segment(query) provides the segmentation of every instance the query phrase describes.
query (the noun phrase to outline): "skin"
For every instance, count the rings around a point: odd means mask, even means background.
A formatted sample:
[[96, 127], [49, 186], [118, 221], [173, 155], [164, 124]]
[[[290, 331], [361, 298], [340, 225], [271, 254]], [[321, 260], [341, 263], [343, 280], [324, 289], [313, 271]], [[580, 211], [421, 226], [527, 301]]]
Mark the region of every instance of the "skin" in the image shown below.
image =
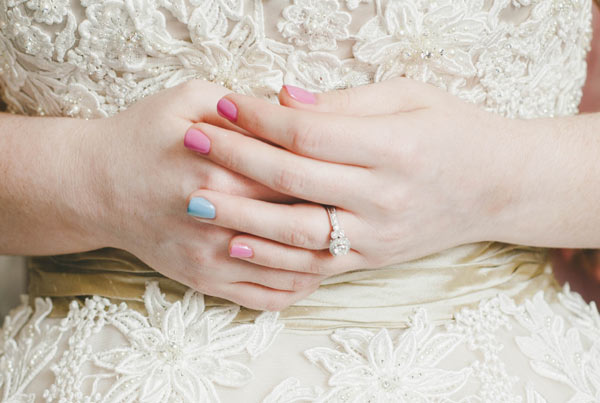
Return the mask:
[[214, 112], [214, 104], [229, 91], [216, 85], [201, 81], [193, 81], [147, 98], [114, 117], [89, 121], [65, 118], [35, 118], [1, 114], [0, 155], [11, 156], [0, 160], [0, 253], [34, 255], [70, 253], [109, 247], [127, 250], [161, 273], [206, 294], [218, 296], [254, 309], [275, 310], [299, 300], [316, 289], [322, 277], [264, 267], [234, 260], [227, 255], [227, 244], [236, 231], [196, 223], [186, 214], [187, 194], [199, 188], [218, 189], [223, 192], [276, 202], [290, 202], [289, 198], [205, 160], [198, 159], [194, 153], [184, 147], [181, 135], [194, 123], [200, 121], [235, 128]]
[[[211, 140], [211, 149], [205, 158], [282, 193], [315, 203], [282, 205], [206, 190], [195, 191], [191, 197], [204, 197], [216, 205], [216, 219], [203, 221], [249, 234], [233, 237], [231, 245], [244, 244], [254, 251], [253, 256], [243, 260], [271, 267], [331, 275], [362, 267], [375, 267], [413, 259], [463, 243], [490, 240], [544, 247], [600, 248], [600, 205], [600, 165], [596, 163], [600, 140], [595, 129], [600, 123], [600, 113], [555, 119], [511, 120], [481, 110], [431, 86], [406, 79], [395, 79], [382, 84], [317, 95], [315, 104], [299, 104], [284, 90], [280, 95], [281, 106], [238, 94], [230, 94], [225, 97], [238, 107], [237, 119], [233, 123], [257, 138], [204, 123], [196, 125]], [[338, 206], [338, 216], [353, 246], [350, 255], [334, 258], [328, 255], [329, 221], [321, 204]]]

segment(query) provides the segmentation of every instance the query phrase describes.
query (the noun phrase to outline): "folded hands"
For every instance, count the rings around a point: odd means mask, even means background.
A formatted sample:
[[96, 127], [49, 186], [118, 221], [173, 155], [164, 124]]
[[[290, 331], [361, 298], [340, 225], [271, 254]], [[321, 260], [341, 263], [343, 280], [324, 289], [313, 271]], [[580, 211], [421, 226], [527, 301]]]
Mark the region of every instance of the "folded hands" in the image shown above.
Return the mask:
[[[188, 197], [188, 213], [202, 222], [235, 231], [229, 242], [229, 255], [233, 258], [280, 270], [329, 276], [361, 268], [374, 268], [417, 258], [464, 243], [498, 239], [502, 232], [500, 227], [518, 194], [509, 170], [519, 123], [482, 110], [431, 86], [403, 78], [356, 88], [314, 95], [296, 87], [285, 86], [279, 95], [281, 105], [239, 94], [227, 94], [215, 105], [224, 122], [200, 122], [190, 127], [185, 136], [185, 145], [199, 156], [277, 192], [291, 197], [291, 201], [275, 202], [199, 188]], [[334, 257], [328, 251], [331, 227], [324, 205], [336, 206], [340, 223], [353, 245], [349, 255]]]

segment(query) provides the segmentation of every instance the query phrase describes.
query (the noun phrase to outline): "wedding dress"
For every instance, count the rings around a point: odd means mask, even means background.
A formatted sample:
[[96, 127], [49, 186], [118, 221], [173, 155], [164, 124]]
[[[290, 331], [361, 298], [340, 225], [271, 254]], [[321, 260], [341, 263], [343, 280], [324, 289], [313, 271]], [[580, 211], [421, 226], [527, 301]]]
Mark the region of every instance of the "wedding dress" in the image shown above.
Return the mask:
[[[29, 297], [6, 318], [0, 338], [0, 398], [4, 402], [320, 402], [600, 402], [600, 316], [594, 304], [587, 305], [578, 294], [556, 285], [545, 249], [489, 242], [464, 245], [413, 261], [374, 270], [361, 270], [330, 278], [311, 296], [280, 313], [251, 311], [219, 299], [200, 295], [162, 276], [125, 251], [109, 249], [70, 255], [31, 258], [28, 263], [30, 280]], [[591, 0], [0, 0], [0, 86], [9, 111], [19, 114], [95, 118], [113, 115], [145, 96], [194, 78], [210, 79], [235, 91], [274, 100], [284, 82], [319, 92], [357, 86], [401, 76], [431, 83], [483, 108], [514, 119], [576, 115], [586, 72], [585, 60], [591, 36]]]

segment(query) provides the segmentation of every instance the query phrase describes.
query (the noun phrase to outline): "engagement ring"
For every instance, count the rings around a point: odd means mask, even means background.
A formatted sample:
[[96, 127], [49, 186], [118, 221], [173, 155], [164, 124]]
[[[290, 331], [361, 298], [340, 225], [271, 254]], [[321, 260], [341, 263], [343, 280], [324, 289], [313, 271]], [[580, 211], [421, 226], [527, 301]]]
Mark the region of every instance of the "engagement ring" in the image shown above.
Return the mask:
[[349, 239], [346, 237], [344, 232], [341, 228], [337, 216], [335, 207], [325, 206], [328, 213], [332, 227], [331, 238], [329, 249], [330, 253], [334, 256], [346, 255], [350, 250], [351, 245]]

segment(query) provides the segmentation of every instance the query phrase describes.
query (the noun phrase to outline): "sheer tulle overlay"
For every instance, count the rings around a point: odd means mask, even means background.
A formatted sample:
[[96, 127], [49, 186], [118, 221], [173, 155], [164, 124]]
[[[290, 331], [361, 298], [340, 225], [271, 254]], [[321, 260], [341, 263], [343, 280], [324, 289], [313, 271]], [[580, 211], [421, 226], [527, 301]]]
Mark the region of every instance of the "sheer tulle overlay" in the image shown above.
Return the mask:
[[[0, 400], [8, 402], [198, 402], [202, 401], [329, 402], [600, 402], [600, 316], [594, 304], [587, 305], [578, 294], [556, 286], [542, 250], [491, 243], [463, 246], [412, 262], [372, 271], [360, 271], [329, 279], [315, 295], [281, 313], [251, 313], [237, 306], [209, 298], [157, 277], [148, 282], [150, 268], [134, 265], [129, 257], [105, 250], [74, 256], [31, 260], [32, 296], [6, 318], [0, 338]], [[114, 115], [142, 97], [197, 77], [214, 81], [235, 91], [274, 100], [283, 83], [321, 91], [357, 86], [401, 76], [431, 83], [487, 110], [515, 119], [575, 115], [586, 73], [585, 59], [590, 39], [591, 0], [18, 0], [0, 0], [0, 86], [9, 110], [20, 114], [95, 118]], [[90, 292], [82, 283], [83, 274], [131, 279], [121, 295], [109, 295], [100, 287]], [[96, 273], [82, 268], [93, 260]]]

